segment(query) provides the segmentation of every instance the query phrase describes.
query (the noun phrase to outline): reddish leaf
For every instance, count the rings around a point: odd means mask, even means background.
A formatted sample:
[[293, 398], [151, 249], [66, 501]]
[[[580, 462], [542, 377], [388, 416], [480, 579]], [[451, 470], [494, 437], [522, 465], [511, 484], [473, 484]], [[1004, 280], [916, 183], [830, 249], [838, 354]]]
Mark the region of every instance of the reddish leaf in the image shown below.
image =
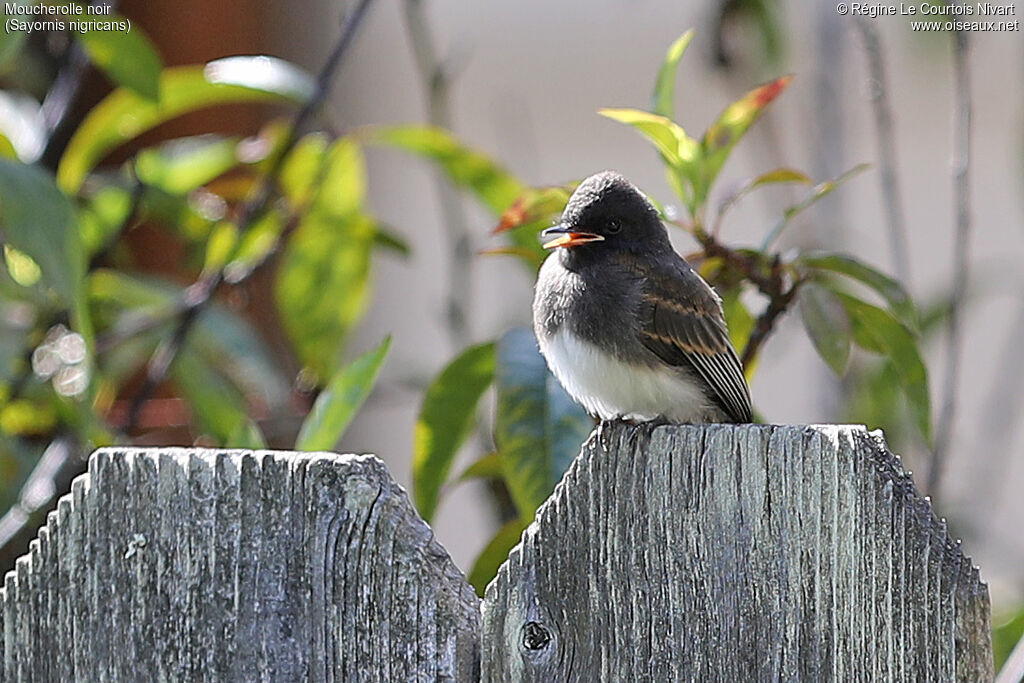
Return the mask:
[[529, 188], [521, 195], [502, 213], [498, 226], [493, 230], [492, 234], [496, 234], [523, 226], [527, 224], [539, 221], [548, 222], [561, 213], [571, 194], [579, 183], [574, 182], [563, 185], [538, 188]]
[[787, 75], [754, 89], [725, 109], [713, 125], [708, 128], [701, 143], [704, 159], [702, 183], [695, 195], [699, 205], [706, 199], [708, 191], [728, 157], [732, 148], [743, 136], [749, 128], [760, 116], [764, 108], [782, 92], [792, 80], [792, 76]]

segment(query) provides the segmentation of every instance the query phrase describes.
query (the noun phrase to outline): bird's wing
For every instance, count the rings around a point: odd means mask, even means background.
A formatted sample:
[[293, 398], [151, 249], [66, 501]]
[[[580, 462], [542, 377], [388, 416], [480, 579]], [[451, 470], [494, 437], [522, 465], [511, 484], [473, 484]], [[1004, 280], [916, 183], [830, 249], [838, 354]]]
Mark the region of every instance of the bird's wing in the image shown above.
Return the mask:
[[[692, 368], [713, 390], [713, 398], [733, 422], [752, 422], [751, 400], [740, 361], [729, 339], [717, 296], [689, 267], [681, 267], [675, 277], [647, 277], [641, 321], [641, 342], [667, 364]], [[685, 290], [681, 285], [680, 275], [688, 279], [696, 279], [699, 286]]]

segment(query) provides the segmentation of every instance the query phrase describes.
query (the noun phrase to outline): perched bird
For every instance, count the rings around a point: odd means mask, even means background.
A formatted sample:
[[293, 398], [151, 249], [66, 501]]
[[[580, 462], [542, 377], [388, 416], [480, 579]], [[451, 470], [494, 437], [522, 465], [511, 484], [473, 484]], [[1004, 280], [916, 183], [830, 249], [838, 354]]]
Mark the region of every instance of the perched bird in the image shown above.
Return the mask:
[[661, 420], [675, 423], [748, 422], [752, 420], [750, 395], [739, 360], [729, 340], [719, 296], [674, 250], [656, 209], [636, 187], [618, 173], [607, 171], [586, 178], [573, 193], [557, 225], [542, 234], [552, 239], [543, 246], [553, 250], [540, 269], [533, 306], [535, 333], [548, 366], [569, 394], [592, 415], [604, 420], [650, 421]]

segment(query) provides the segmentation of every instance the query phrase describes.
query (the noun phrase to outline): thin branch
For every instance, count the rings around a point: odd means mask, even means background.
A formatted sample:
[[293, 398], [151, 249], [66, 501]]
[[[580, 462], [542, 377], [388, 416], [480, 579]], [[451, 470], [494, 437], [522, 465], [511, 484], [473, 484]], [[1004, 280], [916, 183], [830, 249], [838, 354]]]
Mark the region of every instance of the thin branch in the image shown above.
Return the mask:
[[[471, 268], [473, 253], [467, 219], [458, 195], [438, 169], [434, 176], [441, 208], [442, 221], [451, 254], [449, 290], [447, 300], [447, 316], [449, 333], [454, 347], [460, 348], [469, 342], [469, 320], [472, 293]], [[448, 72], [439, 59], [424, 9], [424, 0], [406, 0], [404, 4], [407, 28], [416, 64], [427, 92], [427, 119], [433, 125], [448, 129], [452, 126], [449, 91], [450, 81]]]
[[14, 568], [16, 559], [25, 552], [39, 525], [43, 522], [46, 512], [51, 509], [56, 498], [68, 489], [72, 480], [85, 470], [86, 458], [80, 454], [82, 448], [69, 434], [62, 434], [55, 437], [45, 450], [21, 490], [19, 499], [0, 519], [0, 570], [5, 572]]
[[[73, 117], [90, 64], [89, 60], [79, 41], [69, 39], [69, 43], [61, 58], [63, 62], [53, 83], [46, 94], [41, 107], [44, 124], [47, 130], [47, 142], [41, 154], [40, 161], [45, 168], [55, 169], [69, 139], [73, 128], [76, 122]], [[119, 3], [115, 0], [101, 1], [90, 2], [90, 6], [102, 6], [110, 10], [116, 10]]]
[[778, 259], [774, 260], [770, 273], [765, 274], [763, 264], [750, 252], [741, 252], [730, 248], [721, 243], [715, 236], [708, 233], [701, 227], [697, 225], [690, 226], [677, 221], [667, 221], [689, 231], [700, 244], [706, 257], [713, 258], [718, 258], [741, 273], [758, 288], [759, 292], [770, 298], [779, 292], [781, 285], [775, 278], [781, 276], [781, 272], [778, 268]]
[[740, 357], [741, 364], [745, 369], [755, 359], [760, 348], [771, 333], [777, 321], [790, 307], [802, 282], [798, 280], [787, 289], [770, 298], [767, 306], [758, 318]]
[[879, 179], [885, 204], [889, 235], [889, 242], [897, 278], [906, 285], [909, 285], [910, 271], [905, 220], [902, 208], [901, 189], [897, 172], [896, 145], [892, 112], [888, 95], [888, 85], [880, 40], [873, 21], [863, 16], [858, 16], [856, 22], [862, 38], [870, 76], [871, 99], [877, 132], [876, 141], [879, 164]]
[[[283, 145], [252, 197], [242, 209], [238, 222], [239, 233], [244, 234], [252, 223], [265, 212], [276, 195], [278, 180], [285, 159], [298, 140], [301, 130], [326, 99], [335, 73], [352, 42], [363, 17], [372, 0], [359, 0], [347, 17], [340, 36], [318, 76], [316, 90], [311, 98], [296, 112]], [[123, 431], [129, 433], [135, 429], [142, 407], [166, 376], [199, 317], [225, 278], [224, 266], [204, 275], [186, 290], [184, 305], [174, 330], [158, 347], [148, 361], [143, 382], [131, 402]]]
[[687, 226], [677, 222], [670, 221], [689, 230], [700, 244], [706, 257], [721, 259], [728, 267], [741, 274], [743, 278], [755, 285], [760, 293], [768, 299], [768, 304], [757, 320], [740, 358], [741, 364], [745, 367], [753, 361], [764, 342], [771, 333], [777, 320], [790, 308], [803, 281], [800, 276], [787, 279], [785, 267], [777, 253], [768, 260], [758, 254], [733, 249], [719, 242], [714, 235], [707, 233], [700, 225]]
[[70, 132], [74, 122], [71, 116], [81, 91], [89, 65], [89, 61], [82, 47], [76, 41], [69, 49], [68, 60], [64, 67], [59, 71], [53, 85], [46, 95], [41, 108], [43, 119], [48, 132], [47, 142], [41, 154], [40, 161], [47, 168], [55, 169], [70, 137]]
[[969, 183], [971, 130], [971, 106], [968, 33], [964, 31], [955, 31], [953, 52], [955, 109], [953, 151], [954, 189], [954, 207], [956, 222], [953, 258], [954, 273], [946, 340], [946, 358], [944, 390], [936, 433], [936, 440], [926, 489], [933, 498], [939, 493], [949, 448], [951, 444], [956, 411], [962, 338], [961, 333], [962, 308], [968, 281], [970, 229]]

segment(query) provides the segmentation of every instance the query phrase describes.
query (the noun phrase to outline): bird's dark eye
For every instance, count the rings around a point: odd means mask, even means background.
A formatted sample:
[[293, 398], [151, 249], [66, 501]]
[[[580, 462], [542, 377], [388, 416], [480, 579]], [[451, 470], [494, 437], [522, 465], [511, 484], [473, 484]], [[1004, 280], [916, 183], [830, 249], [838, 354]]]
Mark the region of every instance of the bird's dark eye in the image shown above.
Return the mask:
[[615, 234], [619, 233], [622, 229], [622, 222], [618, 219], [609, 219], [607, 226], [607, 232], [610, 234]]

